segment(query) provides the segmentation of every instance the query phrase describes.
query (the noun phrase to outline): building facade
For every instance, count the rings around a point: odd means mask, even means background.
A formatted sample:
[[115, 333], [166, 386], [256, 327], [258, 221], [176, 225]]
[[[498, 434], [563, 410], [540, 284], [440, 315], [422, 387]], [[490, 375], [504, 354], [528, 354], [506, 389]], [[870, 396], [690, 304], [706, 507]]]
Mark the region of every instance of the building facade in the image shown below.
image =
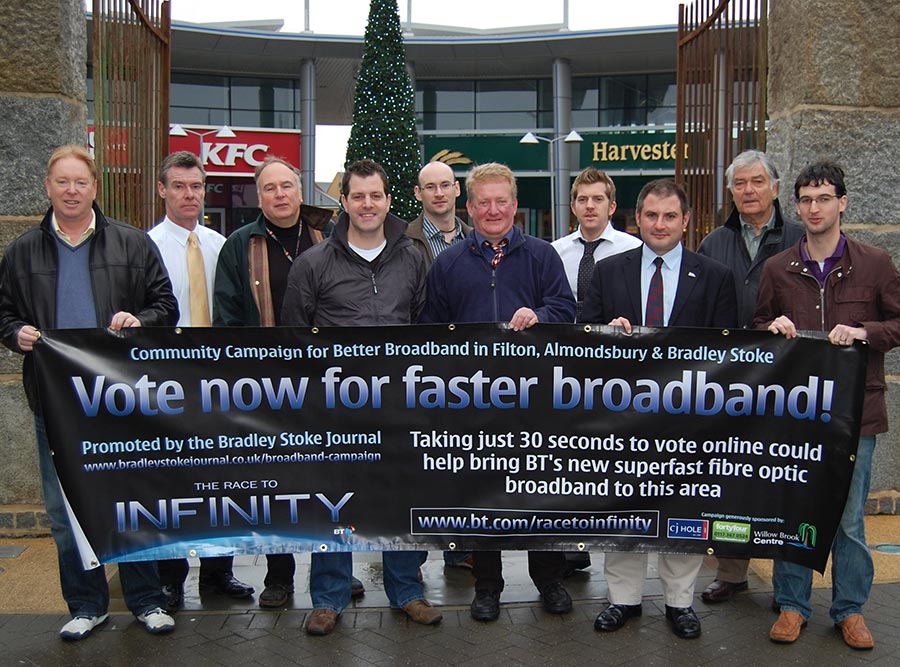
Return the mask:
[[[474, 164], [497, 160], [510, 166], [519, 179], [519, 222], [526, 231], [549, 240], [563, 234], [574, 222], [568, 212], [568, 188], [573, 176], [589, 164], [609, 172], [617, 183], [619, 208], [613, 222], [619, 229], [633, 228], [633, 206], [638, 191], [647, 180], [675, 174], [676, 32], [675, 26], [607, 31], [496, 34], [441, 34], [432, 27], [411, 25], [414, 33], [405, 37], [409, 67], [415, 91], [422, 160], [443, 159], [461, 176]], [[240, 133], [261, 130], [297, 134], [305, 192], [313, 191], [316, 125], [350, 125], [356, 76], [363, 47], [362, 37], [275, 33], [175, 23], [173, 27], [170, 122], [186, 127], [195, 152], [202, 141], [210, 176], [210, 223], [227, 233], [252, 218], [255, 202], [248, 200], [248, 176], [215, 174], [221, 143], [247, 144]], [[233, 128], [239, 137], [221, 140], [211, 135], [221, 126]], [[562, 140], [574, 129], [583, 139], [575, 145]], [[519, 143], [528, 131], [541, 138], [536, 144]], [[91, 72], [88, 68], [88, 116], [92, 116]], [[465, 193], [458, 201], [461, 217], [465, 217]]]

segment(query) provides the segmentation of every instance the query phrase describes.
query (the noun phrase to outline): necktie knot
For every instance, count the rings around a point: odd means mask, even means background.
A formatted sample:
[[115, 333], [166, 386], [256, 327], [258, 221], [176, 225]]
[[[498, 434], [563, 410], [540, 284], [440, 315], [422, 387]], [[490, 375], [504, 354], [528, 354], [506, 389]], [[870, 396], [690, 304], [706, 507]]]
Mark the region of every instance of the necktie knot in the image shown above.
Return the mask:
[[489, 248], [495, 253], [493, 258], [491, 260], [491, 264], [492, 268], [496, 268], [502, 259], [509, 241], [508, 238], [505, 237], [497, 243], [493, 243], [487, 240], [484, 241], [484, 245]]
[[603, 239], [598, 239], [591, 241], [587, 241], [583, 239], [579, 239], [584, 247], [584, 256], [589, 256], [593, 258], [594, 252]]

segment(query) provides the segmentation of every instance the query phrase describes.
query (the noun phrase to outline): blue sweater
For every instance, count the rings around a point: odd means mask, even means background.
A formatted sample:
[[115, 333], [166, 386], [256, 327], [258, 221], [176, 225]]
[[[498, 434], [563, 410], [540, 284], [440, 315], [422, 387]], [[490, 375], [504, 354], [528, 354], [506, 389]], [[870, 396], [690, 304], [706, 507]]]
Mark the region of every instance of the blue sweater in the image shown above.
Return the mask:
[[427, 276], [426, 304], [419, 320], [420, 323], [482, 322], [508, 322], [519, 308], [528, 307], [535, 311], [540, 323], [558, 323], [575, 322], [575, 303], [561, 259], [549, 243], [523, 233], [514, 227], [506, 253], [496, 269], [492, 269], [491, 264], [479, 247], [474, 232], [470, 232], [463, 243], [458, 243], [441, 253], [435, 260]]

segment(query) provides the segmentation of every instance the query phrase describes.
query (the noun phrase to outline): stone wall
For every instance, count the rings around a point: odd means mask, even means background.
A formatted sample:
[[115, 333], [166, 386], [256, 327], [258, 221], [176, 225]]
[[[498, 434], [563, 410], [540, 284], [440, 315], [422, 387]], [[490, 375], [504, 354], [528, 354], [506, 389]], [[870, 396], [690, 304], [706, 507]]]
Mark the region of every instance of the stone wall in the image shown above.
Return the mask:
[[[86, 135], [86, 24], [83, 0], [30, 0], [26, 2], [0, 2], [0, 24], [3, 34], [0, 44], [0, 108], [4, 109], [0, 123], [0, 153], [5, 157], [0, 163], [0, 251], [26, 229], [37, 224], [47, 209], [47, 200], [44, 184], [47, 158], [57, 146], [69, 143], [85, 144]], [[21, 530], [47, 532], [46, 519], [42, 512], [40, 486], [33, 422], [21, 386], [21, 357], [0, 347], [0, 461], [0, 530], [8, 534]]]
[[[781, 0], [770, 3], [768, 112], [771, 123], [766, 146], [782, 175], [781, 202], [784, 211], [796, 219], [793, 192], [795, 177], [803, 166], [822, 157], [838, 161], [846, 171], [849, 202], [843, 221], [845, 232], [857, 239], [886, 249], [900, 266], [900, 208], [896, 204], [895, 158], [900, 154], [900, 36], [900, 2], [876, 3], [865, 0], [821, 0], [813, 6], [803, 0]], [[900, 488], [900, 352], [889, 353], [885, 367], [888, 375], [888, 409], [892, 430], [879, 437], [873, 467], [872, 490], [882, 500], [870, 503], [868, 508], [893, 512], [895, 505], [889, 490]]]

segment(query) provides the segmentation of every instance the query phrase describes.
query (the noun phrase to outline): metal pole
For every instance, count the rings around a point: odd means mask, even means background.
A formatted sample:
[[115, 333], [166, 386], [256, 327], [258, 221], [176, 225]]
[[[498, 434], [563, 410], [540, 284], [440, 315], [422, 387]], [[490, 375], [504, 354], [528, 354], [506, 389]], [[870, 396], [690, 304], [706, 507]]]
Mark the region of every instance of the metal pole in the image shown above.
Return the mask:
[[304, 201], [311, 205], [315, 205], [315, 142], [316, 120], [315, 61], [311, 59], [304, 59], [301, 63], [300, 79], [301, 131], [301, 185]]
[[553, 177], [552, 181], [553, 193], [552, 200], [553, 238], [558, 239], [568, 234], [569, 225], [568, 194], [568, 177], [572, 168], [572, 148], [562, 140], [571, 131], [571, 69], [569, 61], [564, 59], [556, 59], [553, 63], [554, 138], [551, 143]]

